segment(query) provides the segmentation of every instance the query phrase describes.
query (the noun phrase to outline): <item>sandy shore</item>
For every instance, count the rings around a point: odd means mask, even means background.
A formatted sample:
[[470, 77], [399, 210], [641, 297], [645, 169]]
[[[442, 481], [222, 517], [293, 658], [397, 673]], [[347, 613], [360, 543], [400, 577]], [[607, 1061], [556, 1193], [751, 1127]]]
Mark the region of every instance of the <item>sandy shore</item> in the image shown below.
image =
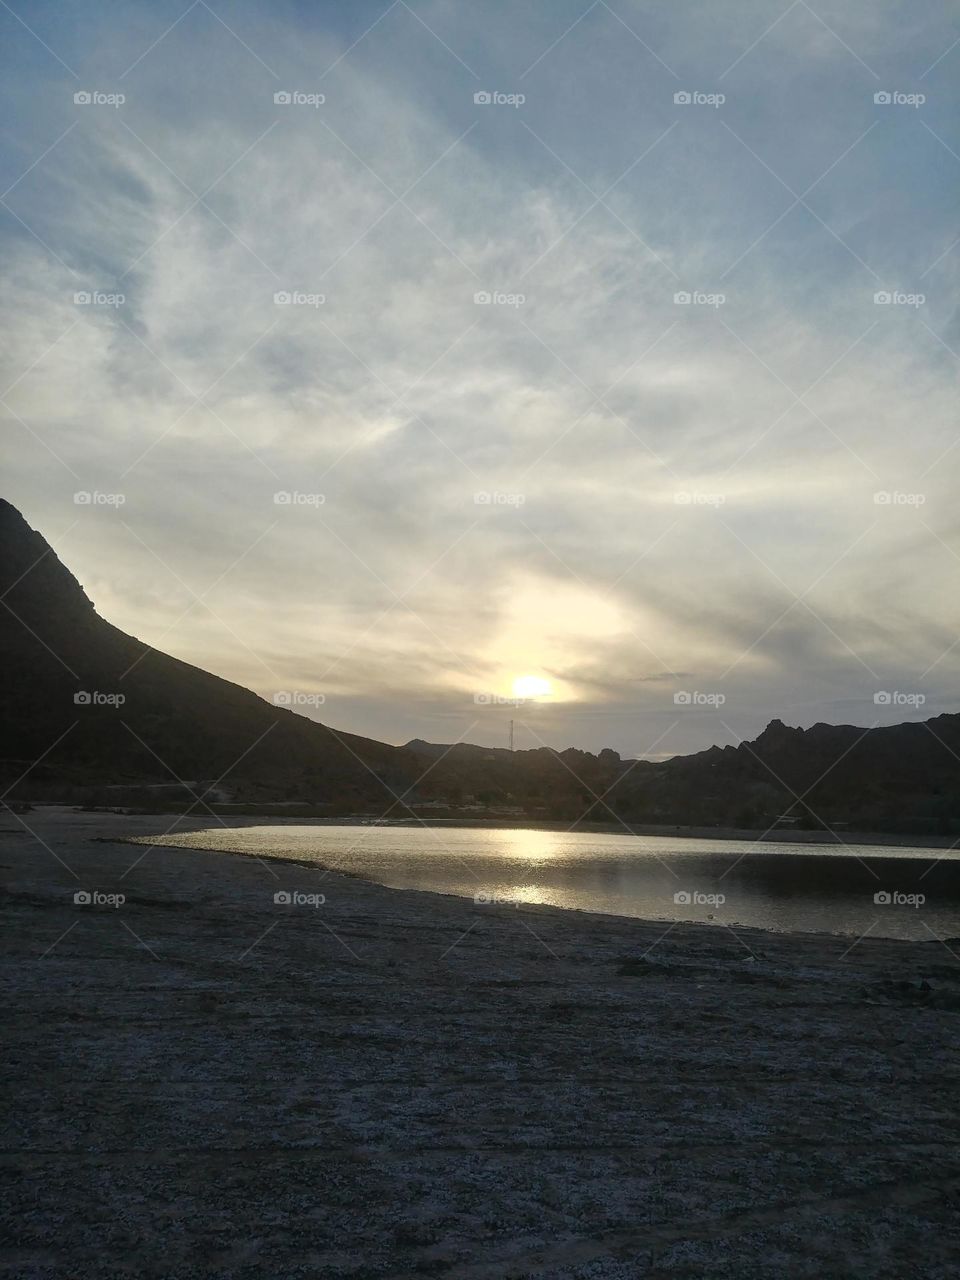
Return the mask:
[[[535, 907], [476, 907], [466, 900], [389, 889], [307, 866], [217, 853], [102, 842], [163, 830], [167, 820], [41, 810], [1, 822], [0, 857], [5, 874], [3, 969], [13, 1081], [2, 1153], [7, 1185], [2, 1264], [20, 1277], [426, 1277], [760, 1277], [954, 1277], [960, 1249], [960, 1126], [957, 1121], [960, 945], [779, 935], [719, 927], [658, 924]], [[74, 904], [76, 890], [126, 896], [123, 905]], [[325, 896], [323, 905], [274, 903], [275, 892]]]
[[[841, 829], [837, 830], [818, 830], [792, 827], [756, 828], [615, 822], [577, 822], [572, 826], [568, 821], [532, 819], [524, 817], [472, 818], [465, 816], [438, 818], [425, 814], [411, 818], [394, 817], [383, 819], [360, 816], [317, 817], [311, 808], [290, 803], [282, 805], [236, 805], [220, 804], [211, 806], [215, 823], [221, 820], [232, 825], [260, 822], [276, 825], [286, 822], [320, 826], [350, 826], [381, 825], [393, 827], [416, 827], [484, 829], [516, 829], [567, 832], [574, 830], [582, 833], [647, 835], [663, 838], [754, 842], [760, 844], [787, 844], [832, 846], [865, 844], [881, 847], [952, 849], [958, 844], [956, 835], [912, 834]], [[158, 811], [156, 830], [163, 830], [181, 809], [183, 805]]]
[[[528, 821], [521, 819], [490, 819], [470, 821], [462, 818], [444, 819], [425, 818], [420, 820], [398, 820], [391, 825], [417, 826], [503, 828], [522, 826], [527, 829], [567, 832], [572, 829], [581, 832], [620, 835], [625, 833], [660, 837], [705, 840], [731, 840], [761, 843], [835, 846], [864, 844], [885, 847], [952, 849], [958, 843], [955, 835], [910, 834], [851, 830], [844, 828], [836, 831], [786, 827], [764, 829], [711, 826], [648, 824], [608, 822], [579, 822], [572, 828], [567, 821]], [[342, 820], [330, 819], [331, 824], [342, 824]]]

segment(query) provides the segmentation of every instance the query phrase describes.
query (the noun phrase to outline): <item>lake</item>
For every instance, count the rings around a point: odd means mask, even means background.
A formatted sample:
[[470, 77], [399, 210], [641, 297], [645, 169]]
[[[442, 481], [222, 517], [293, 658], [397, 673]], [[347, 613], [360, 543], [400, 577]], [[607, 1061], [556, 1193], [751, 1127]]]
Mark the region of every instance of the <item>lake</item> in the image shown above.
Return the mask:
[[493, 905], [538, 904], [639, 918], [752, 926], [786, 932], [812, 931], [857, 937], [865, 934], [919, 940], [960, 938], [960, 856], [957, 851], [865, 845], [815, 845], [515, 829], [280, 824], [231, 828], [219, 827], [144, 841], [301, 860], [357, 875], [396, 889], [415, 889], [474, 898], [479, 912]]

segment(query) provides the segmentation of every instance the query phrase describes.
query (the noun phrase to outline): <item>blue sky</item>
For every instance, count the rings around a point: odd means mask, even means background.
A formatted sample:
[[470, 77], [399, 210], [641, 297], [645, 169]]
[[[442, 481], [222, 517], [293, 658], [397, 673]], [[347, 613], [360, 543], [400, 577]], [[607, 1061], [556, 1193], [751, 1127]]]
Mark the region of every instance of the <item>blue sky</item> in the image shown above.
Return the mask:
[[[659, 756], [752, 736], [771, 718], [870, 724], [957, 710], [956, 508], [960, 131], [957, 110], [960, 25], [953, 5], [933, 3], [640, 3], [195, 4], [2, 8], [3, 413], [8, 497], [51, 539], [106, 617], [154, 645], [272, 696], [279, 690], [322, 693], [321, 719], [385, 739], [502, 741], [511, 714], [523, 724], [517, 740]], [[514, 709], [500, 701], [529, 673], [551, 681], [552, 697]]]

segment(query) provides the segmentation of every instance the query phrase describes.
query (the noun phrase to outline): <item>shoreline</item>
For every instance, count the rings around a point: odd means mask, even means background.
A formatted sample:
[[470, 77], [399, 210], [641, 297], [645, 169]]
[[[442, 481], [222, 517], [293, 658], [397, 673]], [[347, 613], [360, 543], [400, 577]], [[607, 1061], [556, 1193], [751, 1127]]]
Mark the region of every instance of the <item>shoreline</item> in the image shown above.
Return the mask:
[[778, 828], [768, 832], [759, 832], [754, 828], [711, 827], [657, 824], [579, 823], [573, 826], [563, 822], [520, 821], [508, 819], [467, 821], [459, 819], [426, 819], [423, 823], [413, 820], [390, 821], [387, 825], [419, 826], [424, 825], [471, 827], [492, 827], [597, 834], [623, 834], [656, 836], [661, 838], [729, 840], [766, 844], [812, 844], [842, 847], [847, 844], [863, 844], [881, 847], [952, 848], [960, 845], [960, 837], [924, 835], [907, 836], [896, 833], [850, 831], [839, 834], [808, 829]]
[[[947, 1280], [960, 1237], [952, 1200], [960, 1178], [954, 1047], [960, 1009], [960, 959], [944, 944], [648, 921], [545, 906], [481, 907], [453, 895], [394, 889], [313, 864], [128, 842], [155, 834], [156, 818], [46, 811], [0, 829], [6, 925], [0, 943], [13, 1079], [0, 1158], [9, 1176], [8, 1237], [0, 1261], [30, 1280], [69, 1274], [108, 1280], [123, 1272], [259, 1280], [264, 1274], [383, 1280], [423, 1274], [442, 1280], [629, 1280], [694, 1275], [781, 1280], [784, 1273], [900, 1280], [906, 1257], [915, 1276]], [[125, 895], [120, 905], [75, 905], [78, 889]], [[209, 828], [209, 816], [185, 819], [170, 835]], [[326, 902], [277, 906], [276, 890]]]
[[[433, 898], [471, 904], [474, 900], [465, 895], [433, 889], [391, 886], [361, 872], [337, 867], [318, 861], [273, 854], [264, 855], [247, 850], [185, 844], [166, 843], [157, 847], [265, 862], [320, 872], [321, 879], [329, 875], [355, 880], [390, 894], [420, 895], [427, 899]], [[592, 911], [578, 907], [563, 907], [548, 903], [524, 903], [521, 908], [539, 913], [573, 914], [600, 921], [616, 921], [622, 925], [671, 926], [673, 930], [695, 929], [734, 928], [740, 933], [754, 934], [759, 937], [839, 939], [850, 935], [833, 934], [827, 931], [779, 931], [733, 921], [729, 927], [708, 921], [685, 920], [676, 922], [666, 917], [635, 917], [610, 912]], [[132, 848], [142, 847], [150, 837], [93, 836], [91, 840], [100, 843], [126, 845]], [[878, 934], [878, 940], [915, 945], [914, 941]], [[513, 905], [499, 904], [494, 910], [513, 909]]]
[[[133, 833], [101, 828], [107, 819], [148, 824], [152, 816], [83, 813], [70, 813], [75, 822], [83, 819], [81, 832], [77, 837], [80, 845], [105, 846], [120, 849], [141, 849], [152, 858], [160, 851], [186, 855], [187, 865], [194, 855], [240, 865], [258, 865], [275, 878], [274, 865], [309, 875], [355, 884], [377, 894], [386, 895], [385, 901], [397, 897], [422, 899], [425, 905], [456, 904], [465, 910], [474, 908], [473, 899], [464, 895], [426, 888], [389, 886], [364, 873], [309, 859], [213, 846], [174, 843], [177, 837], [210, 829], [209, 816], [183, 818], [183, 829], [164, 832], [164, 844], [152, 844], [158, 833], [146, 830]], [[785, 931], [735, 922], [731, 925], [709, 920], [673, 920], [662, 917], [638, 917], [543, 903], [522, 902], [518, 905], [521, 912], [554, 917], [558, 920], [570, 917], [626, 929], [658, 930], [668, 925], [672, 936], [681, 936], [692, 930], [697, 934], [736, 930], [737, 934], [749, 933], [769, 942], [816, 940], [836, 944], [848, 943], [850, 935], [820, 930]], [[913, 948], [931, 943], [885, 935], [864, 936], [857, 944]], [[518, 907], [493, 904], [483, 909], [486, 915], [508, 915]], [[0, 828], [0, 854], [4, 851], [11, 828]], [[260, 825], [257, 819], [247, 818], [237, 822], [236, 829]], [[137, 858], [121, 878], [133, 872], [141, 860]], [[960, 981], [960, 957], [956, 958]], [[30, 834], [23, 832], [26, 843]], [[749, 853], [746, 857], [763, 857]]]
[[[960, 935], [960, 883], [950, 886], [957, 910], [945, 919], [936, 917], [924, 922], [925, 931], [902, 928], [902, 919], [885, 920], [882, 913], [857, 927], [849, 921], [844, 928], [818, 928], [802, 919], [775, 925], [759, 920], [732, 915], [708, 913], [692, 916], [614, 908], [550, 900], [538, 901], [525, 896], [512, 897], [508, 890], [498, 897], [497, 906], [509, 909], [523, 908], [580, 913], [598, 918], [644, 923], [675, 929], [691, 924], [709, 928], [731, 928], [788, 937], [811, 936], [854, 939], [866, 931], [890, 941], [926, 941], [930, 936], [954, 945]], [[793, 876], [798, 884], [817, 871], [811, 859], [832, 860], [831, 881], [819, 882], [822, 890], [840, 891], [858, 875], [857, 862], [876, 878], [876, 888], [895, 883], [898, 892], [923, 891], [922, 903], [935, 885], [926, 878], [939, 864], [943, 873], [960, 873], [960, 859], [925, 859], [915, 855], [898, 857], [893, 850], [876, 851], [870, 868], [870, 855], [838, 855], [825, 845], [822, 854], [796, 850], [776, 852], [742, 851], [733, 865], [744, 870], [753, 867], [753, 877], [775, 869], [782, 882], [782, 891], [790, 895]], [[234, 855], [267, 864], [316, 869], [324, 876], [345, 876], [396, 893], [424, 893], [456, 900], [482, 911], [489, 910], [489, 900], [477, 902], [476, 892], [498, 896], [489, 886], [496, 881], [504, 868], [494, 869], [484, 884], [479, 877], [473, 886], [441, 887], [434, 883], [393, 883], [381, 863], [347, 869], [330, 858], [329, 850], [304, 849], [300, 855], [290, 845], [279, 851], [239, 847], [243, 842], [194, 844], [194, 831], [161, 835], [92, 837], [150, 849], [156, 839], [170, 849]], [[726, 887], [714, 872], [714, 879], [700, 877], [700, 886], [710, 893]], [[200, 831], [229, 840], [223, 828], [205, 826]], [[934, 901], [943, 906], [943, 879], [934, 889]], [[226, 830], [239, 831], [257, 827], [257, 823], [243, 823]], [[686, 887], [680, 878], [677, 886]]]
[[[517, 817], [491, 818], [390, 818], [289, 816], [277, 811], [262, 815], [245, 808], [242, 812], [221, 811], [226, 807], [212, 805], [208, 817], [247, 825], [372, 826], [416, 828], [422, 827], [545, 831], [594, 834], [653, 836], [670, 839], [726, 840], [765, 844], [805, 844], [829, 847], [851, 845], [870, 845], [878, 847], [947, 849], [960, 848], [960, 836], [860, 831], [829, 832], [809, 829], [779, 828], [765, 832], [750, 828], [661, 824], [602, 823], [598, 822], [570, 824], [559, 820], [527, 820]], [[102, 816], [169, 817], [173, 811], [89, 809], [66, 805], [36, 805], [33, 812], [46, 808], [98, 814]]]

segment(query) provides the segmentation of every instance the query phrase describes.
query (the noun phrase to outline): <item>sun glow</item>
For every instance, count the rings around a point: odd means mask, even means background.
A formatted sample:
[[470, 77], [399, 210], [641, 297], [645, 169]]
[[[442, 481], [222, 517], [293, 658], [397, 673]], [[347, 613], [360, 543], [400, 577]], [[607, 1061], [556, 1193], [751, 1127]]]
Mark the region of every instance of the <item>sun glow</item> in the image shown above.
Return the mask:
[[512, 693], [516, 698], [530, 699], [549, 696], [552, 691], [552, 686], [550, 681], [542, 677], [533, 675], [523, 675], [515, 678], [512, 685]]

